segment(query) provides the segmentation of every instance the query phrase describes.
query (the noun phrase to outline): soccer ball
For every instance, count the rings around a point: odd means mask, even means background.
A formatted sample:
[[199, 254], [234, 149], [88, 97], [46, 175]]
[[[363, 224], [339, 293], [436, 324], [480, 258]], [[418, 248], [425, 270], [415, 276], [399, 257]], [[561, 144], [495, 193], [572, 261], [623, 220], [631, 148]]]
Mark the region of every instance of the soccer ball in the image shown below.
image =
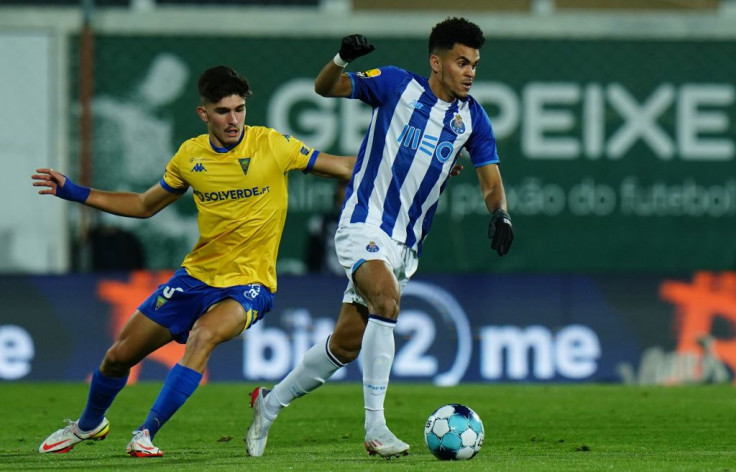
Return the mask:
[[484, 437], [484, 429], [481, 419], [473, 410], [466, 406], [458, 404], [449, 404], [439, 408], [428, 418], [424, 430], [425, 443], [430, 451], [440, 460], [465, 460], [473, 458], [480, 451]]

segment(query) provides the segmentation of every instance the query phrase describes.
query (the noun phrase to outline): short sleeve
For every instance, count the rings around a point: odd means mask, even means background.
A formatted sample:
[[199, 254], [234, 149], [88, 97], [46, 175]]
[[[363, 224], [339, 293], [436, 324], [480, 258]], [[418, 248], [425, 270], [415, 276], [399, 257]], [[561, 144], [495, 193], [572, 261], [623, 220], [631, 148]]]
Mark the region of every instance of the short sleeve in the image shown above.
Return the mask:
[[190, 185], [182, 178], [178, 164], [180, 160], [181, 148], [178, 153], [170, 160], [166, 167], [163, 177], [161, 178], [160, 185], [166, 190], [172, 193], [182, 193], [186, 192]]
[[385, 66], [380, 68], [368, 70], [364, 72], [351, 72], [347, 74], [351, 81], [352, 89], [351, 98], [360, 100], [373, 107], [379, 106], [386, 102], [392, 93], [394, 93], [399, 88], [399, 84], [409, 79], [409, 74], [404, 70], [394, 66]]
[[497, 150], [495, 138], [490, 120], [485, 111], [477, 102], [473, 101], [471, 108], [472, 132], [470, 137], [465, 146], [469, 153], [474, 167], [479, 167], [490, 164], [496, 164], [500, 162], [499, 156]]
[[301, 170], [308, 171], [319, 153], [320, 152], [312, 148], [293, 136], [281, 134], [274, 130], [270, 130], [268, 137], [269, 147], [273, 156], [284, 173], [294, 170]]

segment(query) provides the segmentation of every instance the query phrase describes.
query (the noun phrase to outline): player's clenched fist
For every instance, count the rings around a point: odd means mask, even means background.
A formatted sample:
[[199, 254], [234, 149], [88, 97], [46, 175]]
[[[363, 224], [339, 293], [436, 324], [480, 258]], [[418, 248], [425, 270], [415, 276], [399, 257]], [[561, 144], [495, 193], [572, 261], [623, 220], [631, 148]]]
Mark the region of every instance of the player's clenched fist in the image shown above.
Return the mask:
[[375, 46], [373, 44], [369, 43], [366, 37], [360, 34], [352, 34], [354, 35], [345, 36], [342, 41], [339, 53], [340, 58], [345, 62], [349, 63], [358, 58], [368, 54], [375, 50]]
[[489, 223], [488, 234], [489, 239], [491, 239], [491, 248], [497, 252], [499, 256], [505, 255], [509, 250], [514, 238], [513, 230], [509, 214], [505, 210], [498, 208], [500, 209], [495, 210]]

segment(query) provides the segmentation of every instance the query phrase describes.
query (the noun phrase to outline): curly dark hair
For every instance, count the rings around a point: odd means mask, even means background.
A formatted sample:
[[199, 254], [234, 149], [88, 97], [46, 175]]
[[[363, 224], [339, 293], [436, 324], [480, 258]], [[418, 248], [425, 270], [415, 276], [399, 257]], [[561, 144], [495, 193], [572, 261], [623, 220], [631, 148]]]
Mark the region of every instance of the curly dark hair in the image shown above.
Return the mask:
[[480, 49], [485, 43], [485, 39], [482, 31], [477, 25], [464, 18], [452, 17], [448, 18], [434, 26], [429, 37], [429, 54], [432, 54], [439, 49], [446, 50], [450, 50], [457, 43], [476, 49]]
[[198, 80], [198, 89], [201, 102], [217, 103], [222, 99], [231, 95], [237, 95], [246, 98], [250, 97], [252, 93], [250, 86], [246, 78], [239, 75], [236, 71], [229, 67], [221, 65], [208, 69], [202, 73]]

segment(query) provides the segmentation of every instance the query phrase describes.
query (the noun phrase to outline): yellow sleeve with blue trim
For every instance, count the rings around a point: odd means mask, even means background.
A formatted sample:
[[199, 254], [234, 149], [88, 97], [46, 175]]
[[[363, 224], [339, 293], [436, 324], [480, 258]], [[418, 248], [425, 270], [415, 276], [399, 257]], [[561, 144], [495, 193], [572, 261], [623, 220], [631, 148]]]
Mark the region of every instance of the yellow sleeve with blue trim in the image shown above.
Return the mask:
[[313, 166], [319, 152], [303, 143], [303, 142], [287, 134], [281, 134], [274, 130], [269, 130], [268, 139], [272, 154], [276, 159], [280, 168], [285, 173], [292, 170], [301, 170], [305, 172], [309, 172]]
[[190, 185], [183, 178], [179, 166], [179, 162], [184, 151], [185, 146], [187, 146], [188, 141], [181, 145], [179, 150], [171, 159], [167, 165], [163, 176], [160, 181], [160, 185], [166, 190], [172, 193], [176, 193], [180, 194], [186, 192]]

